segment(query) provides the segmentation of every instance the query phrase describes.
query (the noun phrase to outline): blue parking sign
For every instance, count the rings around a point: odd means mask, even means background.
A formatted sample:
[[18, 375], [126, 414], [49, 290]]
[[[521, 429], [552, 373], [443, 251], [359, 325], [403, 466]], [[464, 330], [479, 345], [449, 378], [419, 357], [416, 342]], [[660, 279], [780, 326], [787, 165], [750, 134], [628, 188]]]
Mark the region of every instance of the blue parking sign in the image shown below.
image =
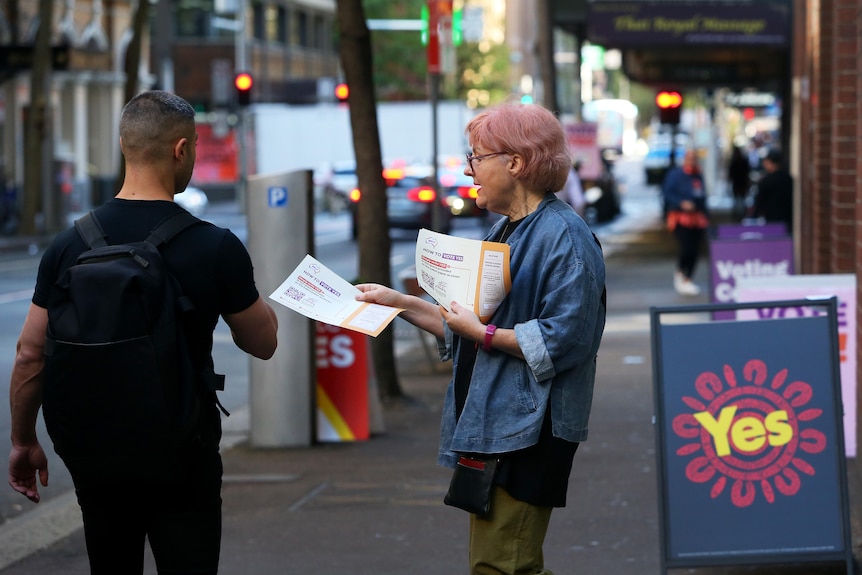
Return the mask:
[[287, 187], [279, 186], [275, 186], [268, 188], [268, 203], [269, 207], [283, 207], [287, 206], [288, 200], [288, 192]]

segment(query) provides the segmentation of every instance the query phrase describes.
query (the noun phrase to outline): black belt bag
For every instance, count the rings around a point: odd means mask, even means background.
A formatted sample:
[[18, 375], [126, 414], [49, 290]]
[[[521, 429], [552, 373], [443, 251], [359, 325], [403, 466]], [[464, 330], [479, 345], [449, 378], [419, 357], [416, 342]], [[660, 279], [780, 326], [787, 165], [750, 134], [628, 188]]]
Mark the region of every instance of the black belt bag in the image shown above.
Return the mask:
[[491, 506], [491, 494], [500, 462], [500, 458], [482, 459], [464, 456], [460, 456], [453, 474], [448, 491], [444, 499], [444, 504], [462, 509], [481, 517], [489, 514]]

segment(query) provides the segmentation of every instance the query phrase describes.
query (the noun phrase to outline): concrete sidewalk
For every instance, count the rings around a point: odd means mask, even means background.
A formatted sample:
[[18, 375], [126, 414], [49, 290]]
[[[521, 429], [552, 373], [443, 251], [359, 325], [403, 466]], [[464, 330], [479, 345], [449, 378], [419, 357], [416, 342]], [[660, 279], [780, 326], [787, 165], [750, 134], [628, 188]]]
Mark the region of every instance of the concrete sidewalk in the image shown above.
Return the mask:
[[[446, 369], [432, 370], [418, 345], [398, 360], [405, 400], [383, 406], [386, 431], [363, 443], [319, 445], [308, 449], [254, 450], [241, 443], [225, 451], [224, 527], [220, 573], [231, 575], [336, 574], [376, 575], [466, 573], [468, 515], [441, 503], [452, 472], [435, 466], [440, 411], [449, 374]], [[609, 316], [601, 350], [589, 441], [582, 444], [574, 461], [567, 507], [554, 512], [545, 547], [546, 566], [559, 575], [638, 575], [660, 573], [660, 548], [653, 410], [653, 391], [649, 307], [706, 302], [707, 258], [703, 258], [697, 278], [705, 294], [692, 299], [679, 296], [671, 289], [676, 248], [655, 214], [602, 235], [607, 254]], [[88, 573], [83, 534], [78, 531], [0, 571], [2, 575]], [[844, 573], [843, 564], [819, 566], [686, 569], [701, 575], [735, 574], [826, 575]], [[849, 465], [855, 556], [862, 557], [859, 479]], [[147, 556], [147, 573], [156, 573], [151, 558]]]

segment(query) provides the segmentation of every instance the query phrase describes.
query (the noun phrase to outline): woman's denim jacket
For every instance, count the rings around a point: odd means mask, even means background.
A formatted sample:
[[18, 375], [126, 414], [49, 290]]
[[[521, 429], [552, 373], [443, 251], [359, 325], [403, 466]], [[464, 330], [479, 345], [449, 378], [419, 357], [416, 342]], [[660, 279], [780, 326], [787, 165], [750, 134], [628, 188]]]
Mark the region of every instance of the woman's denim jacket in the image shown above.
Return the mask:
[[[567, 204], [549, 194], [534, 212], [524, 219], [509, 238], [512, 288], [490, 321], [500, 328], [514, 328], [516, 337], [525, 359], [520, 359], [501, 351], [478, 351], [463, 412], [456, 425], [454, 401], [454, 378], [448, 387], [442, 418], [438, 464], [453, 467], [457, 458], [454, 452], [503, 453], [528, 447], [537, 443], [546, 411], [550, 406], [553, 436], [577, 443], [587, 439], [596, 367], [596, 355], [604, 329], [605, 311], [601, 301], [605, 280], [605, 268], [602, 253], [588, 226]], [[444, 323], [445, 339], [438, 341], [441, 359], [453, 358], [453, 334]], [[485, 238], [498, 237], [507, 219], [502, 217]]]

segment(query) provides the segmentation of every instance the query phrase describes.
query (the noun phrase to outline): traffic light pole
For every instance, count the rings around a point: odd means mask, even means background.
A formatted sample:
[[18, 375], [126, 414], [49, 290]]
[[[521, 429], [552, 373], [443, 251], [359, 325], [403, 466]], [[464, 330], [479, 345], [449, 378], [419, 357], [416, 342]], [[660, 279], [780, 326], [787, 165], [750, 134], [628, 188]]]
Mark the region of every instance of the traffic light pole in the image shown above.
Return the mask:
[[669, 160], [669, 168], [675, 167], [676, 163], [676, 145], [677, 125], [672, 123], [671, 128], [670, 155]]
[[673, 91], [661, 91], [656, 96], [656, 103], [658, 107], [660, 123], [671, 126], [669, 152], [669, 168], [673, 168], [676, 164], [676, 139], [683, 101], [683, 97], [679, 92]]
[[[429, 96], [432, 114], [432, 154], [431, 163], [432, 167], [433, 187], [435, 191], [435, 198], [431, 211], [431, 224], [434, 231], [441, 231], [443, 205], [440, 196], [440, 191], [438, 168], [438, 108], [441, 72], [441, 42], [450, 41], [451, 31], [451, 18], [448, 22], [448, 35], [441, 40], [441, 22], [442, 16], [440, 3], [435, 0], [428, 0], [427, 4], [428, 16], [427, 41], [427, 64], [429, 83]], [[451, 2], [449, 0], [448, 13], [451, 14]]]
[[[248, 166], [246, 146], [247, 132], [247, 115], [245, 107], [238, 107], [237, 139], [239, 167], [236, 190], [236, 200], [241, 213], [245, 213], [247, 180], [248, 176]], [[240, 0], [238, 10], [238, 23], [235, 40], [235, 74], [247, 71], [247, 56], [245, 36], [246, 30], [246, 0]]]
[[438, 164], [438, 108], [439, 96], [440, 72], [433, 72], [429, 74], [429, 87], [432, 116], [432, 169], [433, 185], [435, 192], [435, 200], [432, 206], [432, 228], [436, 231], [441, 232], [442, 215], [441, 213], [442, 207], [440, 196], [441, 191], [439, 183]]
[[248, 175], [246, 145], [246, 111], [243, 107], [238, 110], [238, 119], [237, 128], [239, 171], [236, 189], [236, 200], [240, 210], [240, 213], [244, 213], [246, 190]]

